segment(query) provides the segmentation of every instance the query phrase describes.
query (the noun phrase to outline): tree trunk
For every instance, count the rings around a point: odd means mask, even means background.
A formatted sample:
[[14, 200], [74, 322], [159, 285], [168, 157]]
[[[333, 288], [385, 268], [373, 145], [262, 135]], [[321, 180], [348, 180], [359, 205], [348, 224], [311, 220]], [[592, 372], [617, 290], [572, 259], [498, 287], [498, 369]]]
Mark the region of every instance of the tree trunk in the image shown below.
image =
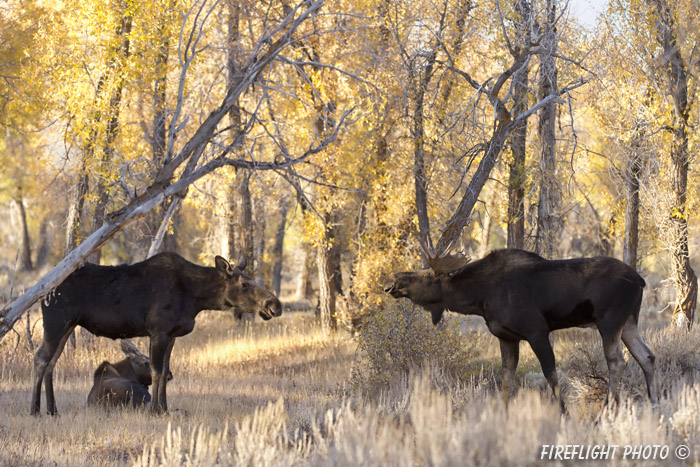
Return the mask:
[[[176, 206], [169, 222], [169, 228], [165, 232], [161, 247], [159, 247], [157, 251], [179, 252], [178, 239], [178, 233], [180, 232], [180, 228], [182, 224], [182, 217], [181, 212], [182, 203], [180, 202]], [[171, 203], [175, 200], [173, 199]]]
[[[81, 232], [85, 216], [85, 199], [89, 190], [89, 178], [87, 172], [87, 163], [93, 152], [94, 145], [94, 141], [88, 141], [88, 146], [83, 154], [76, 184], [73, 190], [71, 202], [69, 206], [68, 217], [66, 225], [64, 256], [66, 256], [80, 245], [82, 241]], [[76, 337], [75, 330], [70, 333], [70, 343], [73, 349], [76, 347]], [[90, 140], [94, 140], [96, 134], [94, 130], [90, 130]]]
[[[172, 18], [175, 5], [171, 0], [164, 8], [161, 14], [160, 22], [157, 28], [157, 43], [154, 44], [157, 49], [154, 65], [154, 72], [155, 76], [153, 90], [153, 130], [151, 143], [152, 149], [152, 159], [155, 167], [160, 169], [166, 157], [167, 145], [167, 80], [170, 40], [170, 34], [168, 30], [168, 25]], [[164, 214], [161, 207], [157, 208], [148, 214], [145, 221], [146, 238], [151, 237], [147, 258], [159, 252], [163, 246], [167, 233], [167, 229], [173, 216], [179, 207], [180, 198], [172, 198], [168, 209]]]
[[637, 268], [637, 257], [639, 237], [639, 217], [640, 199], [639, 195], [640, 183], [640, 176], [643, 164], [642, 157], [640, 153], [639, 141], [635, 140], [627, 157], [627, 168], [625, 176], [626, 191], [625, 230], [623, 250], [623, 261], [635, 269]]
[[486, 152], [482, 158], [477, 169], [468, 185], [457, 209], [446, 226], [436, 246], [437, 253], [441, 254], [447, 252], [460, 239], [462, 231], [467, 222], [482, 189], [498, 159], [508, 137], [510, 129], [510, 114], [500, 116], [496, 123], [496, 127], [490, 141], [486, 146]]
[[697, 278], [690, 263], [688, 235], [687, 186], [689, 163], [687, 127], [687, 113], [684, 118], [680, 118], [674, 133], [674, 138], [671, 157], [672, 161], [672, 184], [674, 197], [670, 215], [672, 250], [672, 264], [677, 297], [672, 319], [677, 324], [685, 323], [690, 328], [694, 323], [694, 319], [697, 302], [698, 287]]
[[482, 231], [481, 247], [484, 252], [488, 251], [488, 244], [489, 246], [492, 231], [494, 215], [495, 215], [494, 211], [496, 207], [496, 192], [492, 191], [488, 203], [485, 203], [484, 218], [483, 222]]
[[[416, 85], [412, 134], [414, 146], [414, 174], [416, 211], [419, 225], [419, 235], [421, 244], [430, 244], [430, 226], [427, 205], [427, 181], [425, 167], [425, 148], [424, 111], [424, 96], [432, 76], [432, 72], [436, 57], [435, 51], [433, 51], [418, 80]], [[428, 264], [423, 257], [424, 261], [424, 266]]]
[[[233, 188], [231, 191], [229, 230], [229, 251], [233, 258], [238, 258], [241, 254], [245, 254], [250, 264], [256, 264], [260, 267], [260, 262], [262, 258], [256, 258], [255, 253], [255, 245], [253, 235], [253, 224], [251, 194], [249, 189], [250, 171], [239, 168], [236, 172]], [[246, 314], [234, 313], [235, 318], [238, 320], [244, 319], [249, 320], [254, 318], [254, 314]]]
[[305, 242], [303, 245], [303, 258], [301, 264], [302, 268], [298, 277], [296, 296], [300, 299], [311, 299], [311, 296], [313, 288], [311, 271], [313, 258], [312, 253], [312, 248], [309, 243]]
[[[99, 175], [95, 190], [95, 195], [97, 199], [93, 214], [93, 224], [91, 233], [96, 231], [105, 221], [105, 212], [110, 197], [107, 191], [108, 181], [105, 177], [113, 158], [115, 141], [118, 134], [120, 109], [123, 86], [123, 66], [129, 56], [130, 40], [132, 21], [131, 13], [127, 10], [116, 33], [120, 39], [120, 43], [112, 60], [121, 62], [120, 66], [110, 64], [109, 69], [115, 69], [114, 78], [116, 84], [110, 99], [107, 111], [109, 116], [102, 155], [97, 171]], [[101, 249], [96, 251], [89, 257], [88, 261], [95, 264], [100, 264]]]
[[31, 257], [31, 248], [27, 222], [26, 211], [24, 205], [22, 194], [20, 189], [16, 198], [15, 202], [18, 208], [20, 217], [20, 226], [22, 234], [21, 244], [19, 256], [19, 269], [25, 271], [33, 270], [34, 268]]
[[654, 10], [659, 38], [665, 52], [662, 58], [674, 105], [673, 137], [671, 150], [673, 203], [670, 214], [670, 227], [673, 275], [677, 294], [676, 304], [671, 321], [679, 325], [684, 324], [689, 328], [693, 325], [697, 302], [698, 284], [696, 275], [690, 263], [688, 235], [687, 185], [690, 157], [688, 145], [688, 132], [690, 109], [688, 97], [688, 70], [677, 43], [677, 33], [671, 11], [665, 0], [656, 0], [651, 3]]
[[237, 170], [233, 188], [231, 192], [230, 209], [232, 215], [230, 221], [230, 244], [229, 251], [236, 257], [243, 252], [250, 261], [254, 258], [253, 224], [252, 217], [252, 205], [249, 184], [249, 178], [250, 172], [246, 170]]
[[266, 249], [265, 235], [266, 223], [265, 208], [263, 198], [256, 198], [254, 204], [256, 221], [254, 223], [253, 227], [255, 228], [254, 243], [254, 248], [255, 280], [258, 285], [262, 287], [267, 287], [265, 279], [266, 277], [264, 261], [265, 247]]
[[65, 239], [64, 256], [81, 244], [81, 229], [84, 216], [84, 201], [89, 189], [89, 181], [87, 173], [87, 155], [83, 155], [81, 166], [79, 170], [76, 182], [72, 191], [72, 195], [67, 218]]
[[[234, 184], [232, 188], [231, 207], [230, 212], [234, 215], [230, 224], [230, 246], [229, 251], [236, 255], [244, 253], [251, 261], [254, 257], [254, 251], [252, 209], [252, 203], [250, 191], [250, 174], [248, 170], [240, 169], [236, 171]], [[241, 6], [239, 2], [228, 0], [228, 58], [227, 62], [229, 86], [236, 82], [241, 71], [240, 42], [240, 12]], [[235, 141], [243, 129], [240, 104], [237, 99], [229, 112], [229, 117], [231, 137], [231, 142]]]
[[50, 223], [49, 216], [45, 216], [42, 220], [40, 227], [39, 236], [41, 242], [36, 256], [35, 267], [40, 268], [47, 263], [51, 249], [53, 235], [49, 233], [49, 227]]
[[289, 209], [289, 200], [284, 197], [280, 204], [279, 211], [279, 222], [276, 229], [274, 244], [271, 253], [271, 291], [277, 296], [279, 296], [281, 291], [281, 284], [283, 261], [283, 247], [287, 226], [287, 213]]
[[322, 328], [326, 331], [333, 331], [337, 329], [337, 324], [336, 299], [339, 292], [338, 285], [340, 281], [339, 272], [339, 249], [336, 244], [335, 233], [335, 228], [332, 221], [334, 216], [326, 213], [324, 221], [325, 227], [324, 237], [317, 248], [317, 263], [319, 278], [319, 310]]
[[[537, 253], [547, 258], [555, 258], [558, 245], [561, 226], [560, 212], [561, 196], [557, 181], [556, 170], [556, 103], [550, 103], [540, 110], [538, 130], [542, 152], [540, 166], [541, 182], [538, 206], [537, 235], [535, 245], [535, 249]], [[557, 92], [557, 71], [554, 59], [557, 46], [557, 38], [555, 26], [556, 16], [556, 4], [551, 0], [547, 0], [547, 14], [543, 42], [546, 52], [541, 55], [539, 95], [540, 99]]]
[[[527, 132], [527, 119], [523, 119], [514, 126], [510, 138], [510, 145], [512, 153], [512, 160], [509, 169], [508, 198], [508, 206], [507, 247], [523, 249], [525, 245], [525, 210], [524, 205], [526, 176], [525, 171]], [[526, 65], [519, 73], [513, 77], [513, 113], [517, 115], [527, 111], [527, 102], [529, 79], [529, 67]], [[527, 43], [530, 33], [530, 9], [528, 0], [517, 0], [516, 4], [520, 17], [518, 28], [519, 43]]]
[[[317, 311], [320, 316], [321, 325], [323, 330], [330, 331], [337, 329], [337, 310], [338, 280], [339, 250], [336, 237], [337, 208], [333, 207], [330, 199], [326, 199], [324, 204], [320, 209], [323, 225], [323, 232], [316, 248], [316, 262], [318, 273], [318, 286], [319, 290]], [[313, 105], [316, 116], [314, 123], [316, 139], [322, 139], [328, 132], [333, 125], [333, 112], [336, 105], [332, 102], [325, 102], [317, 91], [316, 83], [312, 80], [309, 90], [309, 98]], [[307, 39], [305, 43], [309, 50], [308, 54], [312, 61], [320, 63], [322, 59], [320, 53], [324, 50], [318, 36]], [[315, 195], [316, 200], [321, 199], [320, 189], [317, 185]], [[312, 70], [319, 72], [321, 68], [316, 65], [311, 65]], [[311, 255], [309, 254], [306, 259], [308, 261]]]
[[169, 206], [155, 234], [146, 257], [150, 258], [159, 252], [166, 236], [169, 224], [179, 207], [181, 198], [179, 197], [173, 197]]

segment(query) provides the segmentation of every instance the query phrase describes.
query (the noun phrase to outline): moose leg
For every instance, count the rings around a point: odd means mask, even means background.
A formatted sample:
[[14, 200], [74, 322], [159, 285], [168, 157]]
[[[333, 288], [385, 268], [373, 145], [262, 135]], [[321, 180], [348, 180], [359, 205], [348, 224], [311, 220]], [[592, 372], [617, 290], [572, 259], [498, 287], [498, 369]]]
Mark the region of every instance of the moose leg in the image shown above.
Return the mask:
[[555, 359], [552, 347], [549, 341], [549, 333], [538, 335], [527, 340], [539, 361], [544, 375], [552, 390], [554, 397], [560, 404], [562, 413], [567, 412], [561, 395], [555, 365]]
[[176, 338], [171, 338], [166, 349], [166, 351], [163, 363], [163, 371], [161, 375], [161, 379], [159, 387], [159, 399], [161, 400], [161, 404], [165, 411], [167, 411], [167, 405], [166, 386], [170, 372], [169, 365], [170, 358], [174, 344]]
[[50, 360], [53, 351], [47, 343], [43, 341], [34, 357], [33, 381], [32, 386], [32, 398], [30, 410], [30, 415], [37, 415], [40, 413], [41, 399], [41, 388], [46, 369]]
[[47, 414], [54, 415], [57, 413], [53, 386], [53, 371], [58, 359], [62, 353], [66, 343], [72, 333], [75, 326], [73, 326], [65, 333], [59, 342], [58, 346], [46, 369], [44, 380], [47, 408]]
[[41, 385], [45, 381], [45, 385], [48, 413], [52, 415], [56, 413], [52, 381], [52, 375], [53, 367], [61, 353], [66, 340], [73, 328], [73, 326], [61, 336], [46, 330], [51, 328], [45, 323], [45, 329], [43, 341], [36, 353], [34, 357], [33, 382], [32, 387], [33, 392], [30, 410], [30, 415], [38, 415], [40, 411]]
[[605, 332], [601, 331], [604, 352], [609, 372], [609, 381], [608, 394], [604, 405], [608, 405], [612, 397], [613, 401], [619, 404], [619, 383], [625, 366], [625, 362], [622, 350], [622, 344], [620, 339], [621, 329], [614, 333]]
[[519, 358], [519, 341], [512, 341], [499, 338], [502, 362], [502, 387], [504, 403], [507, 405], [510, 398], [515, 392], [515, 374]]
[[637, 325], [631, 318], [623, 328], [622, 333], [622, 340], [642, 369], [644, 373], [647, 385], [648, 393], [650, 400], [652, 404], [657, 404], [658, 400], [654, 378], [654, 369], [655, 357], [652, 351], [647, 347], [638, 330]]
[[153, 386], [152, 390], [153, 394], [151, 402], [151, 413], [163, 413], [167, 412], [166, 388], [167, 378], [167, 373], [164, 369], [166, 360], [172, 350], [174, 339], [166, 335], [151, 337], [150, 346], [150, 354], [151, 370]]

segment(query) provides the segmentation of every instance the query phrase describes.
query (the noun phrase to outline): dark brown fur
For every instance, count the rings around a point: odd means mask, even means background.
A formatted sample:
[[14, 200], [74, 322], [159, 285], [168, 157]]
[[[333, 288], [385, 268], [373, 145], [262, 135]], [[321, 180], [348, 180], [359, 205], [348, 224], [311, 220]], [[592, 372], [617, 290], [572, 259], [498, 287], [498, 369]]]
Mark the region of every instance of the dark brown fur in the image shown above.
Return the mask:
[[[89, 406], [99, 406], [108, 407], [128, 405], [139, 407], [149, 402], [151, 398], [148, 388], [152, 383], [149, 358], [140, 352], [137, 347], [127, 341], [121, 340], [121, 349], [128, 357], [114, 364], [107, 361], [103, 361], [94, 373], [92, 387], [87, 400]], [[173, 380], [173, 375], [169, 371], [167, 381]]]
[[89, 406], [109, 406], [130, 405], [136, 408], [152, 400], [147, 388], [152, 382], [149, 367], [146, 373], [137, 374], [128, 358], [114, 364], [105, 361], [96, 369], [93, 379], [94, 383], [87, 400]]
[[618, 399], [618, 384], [625, 365], [620, 340], [624, 342], [644, 371], [649, 396], [653, 404], [657, 402], [654, 380], [654, 355], [641, 338], [637, 326], [643, 291], [644, 281], [635, 270], [614, 258], [604, 257], [549, 261], [531, 252], [509, 249], [494, 251], [484, 258], [469, 264], [451, 273], [437, 273], [431, 270], [398, 273], [393, 276], [393, 283], [384, 289], [394, 297], [406, 297], [430, 312], [434, 325], [440, 321], [445, 310], [482, 316], [492, 334], [499, 338], [502, 356], [504, 393], [506, 397], [512, 387], [519, 356], [519, 342], [524, 339], [530, 344], [556, 397], [560, 398], [553, 351], [548, 336], [551, 331], [564, 328], [596, 326], [601, 335], [610, 374], [609, 397]]
[[281, 303], [272, 293], [258, 286], [243, 272], [246, 262], [244, 257], [236, 268], [220, 257], [215, 258], [215, 267], [198, 266], [173, 253], [161, 253], [141, 263], [111, 267], [87, 264], [73, 272], [42, 304], [44, 331], [43, 341], [35, 356], [31, 413], [39, 414], [41, 385], [44, 381], [48, 414], [56, 414], [52, 377], [53, 368], [72, 330], [79, 325], [96, 335], [114, 338], [148, 336], [150, 340], [150, 356], [153, 385], [152, 412], [167, 412], [166, 386], [171, 352], [176, 338], [190, 333], [194, 327], [196, 314], [205, 309], [229, 310], [252, 313], [257, 311], [265, 320], [282, 314]]

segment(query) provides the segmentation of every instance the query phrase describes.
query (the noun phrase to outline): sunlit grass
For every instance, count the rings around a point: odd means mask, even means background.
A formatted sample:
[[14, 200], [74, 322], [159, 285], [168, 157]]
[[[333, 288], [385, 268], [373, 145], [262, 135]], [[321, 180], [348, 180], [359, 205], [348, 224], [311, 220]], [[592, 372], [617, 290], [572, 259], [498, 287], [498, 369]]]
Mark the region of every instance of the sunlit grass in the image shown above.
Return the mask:
[[[500, 364], [497, 340], [482, 330], [472, 364], [485, 369], [467, 381], [457, 381], [438, 367], [393, 379], [370, 395], [354, 389], [350, 383], [353, 365], [358, 365], [356, 342], [342, 331], [335, 335], [324, 335], [309, 313], [291, 313], [271, 321], [240, 325], [228, 313], [206, 312], [199, 317], [194, 333], [177, 340], [172, 359], [173, 381], [168, 384], [169, 416], [152, 416], [144, 411], [125, 409], [106, 411], [86, 407], [86, 398], [92, 382], [92, 371], [101, 361], [122, 359], [117, 342], [78, 336], [78, 349], [68, 348], [58, 363], [55, 379], [59, 417], [28, 416], [32, 355], [23, 337], [13, 359], [15, 340], [12, 334], [0, 343], [0, 371], [7, 376], [0, 381], [0, 465], [241, 465], [379, 465], [402, 466], [433, 465], [537, 465], [542, 444], [661, 444], [690, 446], [693, 461], [700, 455], [700, 386], [695, 375], [700, 365], [700, 330], [682, 334], [663, 326], [643, 332], [656, 354], [665, 395], [656, 409], [645, 402], [642, 376], [632, 361], [624, 372], [623, 403], [615, 410], [600, 411], [602, 395], [590, 378], [606, 378], [599, 338], [594, 331], [578, 330], [555, 333], [555, 351], [571, 414], [563, 418], [548, 394], [530, 386], [529, 375], [540, 370], [526, 343], [521, 344], [520, 391], [506, 408], [497, 387]], [[588, 355], [580, 349], [586, 349], [601, 374], [589, 375]], [[135, 339], [140, 348], [146, 350], [146, 339]], [[634, 465], [617, 460], [610, 465]]]
[[252, 360], [283, 356], [306, 348], [319, 347], [331, 344], [333, 337], [322, 331], [320, 327], [304, 322], [299, 325], [290, 325], [289, 320], [285, 319], [282, 325], [275, 323], [270, 331], [266, 330], [263, 335], [259, 335], [259, 330], [254, 330], [252, 326], [246, 325], [242, 334], [231, 332], [225, 338], [211, 339], [196, 347], [192, 348], [185, 358], [188, 364], [198, 368], [217, 367], [224, 365], [233, 365]]

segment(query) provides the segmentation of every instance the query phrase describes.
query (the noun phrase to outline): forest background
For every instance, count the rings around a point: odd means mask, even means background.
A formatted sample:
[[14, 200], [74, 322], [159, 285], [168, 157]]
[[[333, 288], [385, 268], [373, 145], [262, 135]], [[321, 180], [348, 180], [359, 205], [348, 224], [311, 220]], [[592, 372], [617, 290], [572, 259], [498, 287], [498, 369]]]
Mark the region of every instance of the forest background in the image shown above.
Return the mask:
[[698, 229], [692, 215], [698, 206], [697, 143], [700, 4], [692, 0], [611, 0], [594, 26], [582, 26], [561, 1], [378, 0], [234, 1], [113, 0], [105, 2], [10, 0], [0, 4], [0, 219], [0, 279], [4, 336], [35, 303], [84, 260], [106, 264], [135, 263], [158, 251], [171, 250], [198, 264], [212, 264], [214, 255], [252, 257], [251, 275], [282, 298], [289, 308], [315, 309], [324, 332], [354, 325], [389, 305], [381, 286], [390, 273], [425, 265], [420, 243], [480, 257], [494, 248], [519, 247], [553, 258], [604, 255], [619, 257], [639, 270], [649, 284], [645, 306], [661, 321], [691, 328], [696, 318]]
[[[580, 27], [564, 2], [499, 2], [476, 5], [470, 2], [415, 2], [195, 3], [114, 1], [102, 5], [11, 1], [3, 5], [2, 133], [2, 269], [8, 284], [10, 272], [54, 265], [109, 220], [116, 226], [64, 267], [63, 276], [85, 259], [108, 264], [137, 261], [164, 247], [206, 264], [214, 254], [255, 257], [255, 277], [276, 292], [281, 288], [283, 270], [298, 298], [318, 296], [325, 314], [334, 315], [339, 296], [346, 314], [357, 314], [385, 300], [378, 286], [390, 271], [413, 268], [421, 254], [418, 241], [447, 236], [465, 252], [478, 256], [493, 248], [518, 245], [552, 258], [614, 254], [676, 288], [669, 309], [692, 322], [698, 286], [690, 261], [696, 232], [687, 217], [697, 205], [697, 183], [693, 166], [696, 93], [695, 2], [611, 2], [595, 29]], [[470, 206], [462, 206], [470, 190], [475, 192]], [[124, 214], [139, 205], [142, 209], [126, 220]]]

